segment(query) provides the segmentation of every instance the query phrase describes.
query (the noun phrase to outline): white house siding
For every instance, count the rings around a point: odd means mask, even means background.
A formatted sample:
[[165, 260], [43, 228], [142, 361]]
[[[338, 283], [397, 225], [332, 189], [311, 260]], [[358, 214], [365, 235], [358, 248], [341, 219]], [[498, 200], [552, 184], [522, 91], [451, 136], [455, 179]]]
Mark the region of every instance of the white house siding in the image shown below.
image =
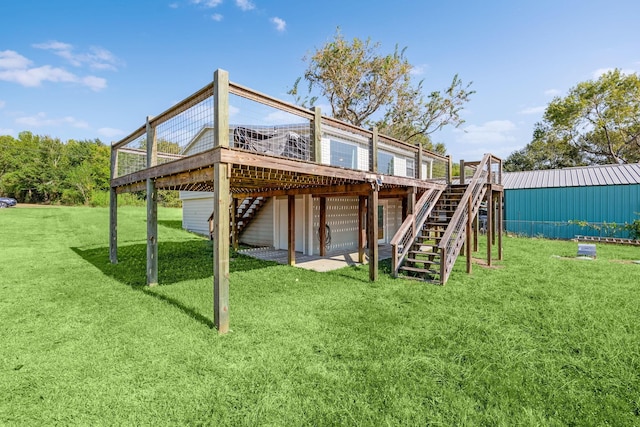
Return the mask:
[[243, 232], [240, 238], [241, 243], [242, 243], [254, 246], [274, 246], [274, 214], [275, 204], [272, 197], [263, 206], [247, 227]]
[[187, 230], [205, 235], [209, 235], [209, 227], [208, 220], [213, 210], [214, 198], [212, 192], [203, 192], [181, 191], [180, 196], [183, 205], [182, 212], [183, 216], [182, 221], [182, 227]]

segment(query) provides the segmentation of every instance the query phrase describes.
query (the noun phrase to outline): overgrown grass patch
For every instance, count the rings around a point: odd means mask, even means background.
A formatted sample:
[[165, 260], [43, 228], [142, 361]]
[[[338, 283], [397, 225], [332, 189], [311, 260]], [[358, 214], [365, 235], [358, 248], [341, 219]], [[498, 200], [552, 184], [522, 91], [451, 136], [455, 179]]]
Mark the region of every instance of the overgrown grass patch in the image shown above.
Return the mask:
[[[318, 273], [234, 255], [231, 264], [231, 333], [220, 337], [212, 328], [212, 261], [210, 241], [179, 229], [180, 210], [159, 209], [159, 287], [145, 288], [145, 209], [127, 207], [119, 210], [119, 264], [111, 265], [108, 258], [108, 210], [99, 208], [10, 209], [0, 212], [3, 245], [0, 251], [0, 423], [29, 425], [70, 424], [312, 425], [541, 425], [635, 425], [640, 423], [640, 333], [637, 329], [640, 265], [620, 262], [640, 259], [639, 248], [598, 244], [598, 257], [592, 261], [575, 260], [577, 243], [508, 237], [504, 238], [505, 261], [494, 261], [498, 270], [474, 265], [472, 275], [466, 275], [462, 256], [445, 287], [389, 277], [387, 264], [382, 262], [379, 282], [369, 283], [367, 267], [350, 267], [327, 273]], [[487, 253], [484, 239], [476, 258]]]

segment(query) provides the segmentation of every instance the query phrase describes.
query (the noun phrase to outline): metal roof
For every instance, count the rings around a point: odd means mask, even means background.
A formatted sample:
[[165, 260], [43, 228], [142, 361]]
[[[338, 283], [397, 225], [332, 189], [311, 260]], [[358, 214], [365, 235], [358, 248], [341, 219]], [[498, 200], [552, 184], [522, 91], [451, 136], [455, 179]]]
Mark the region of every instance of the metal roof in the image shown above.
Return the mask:
[[518, 189], [539, 188], [619, 185], [640, 184], [640, 163], [632, 164], [621, 164], [575, 167], [571, 168], [517, 172], [507, 172], [503, 173], [503, 184], [505, 189]]

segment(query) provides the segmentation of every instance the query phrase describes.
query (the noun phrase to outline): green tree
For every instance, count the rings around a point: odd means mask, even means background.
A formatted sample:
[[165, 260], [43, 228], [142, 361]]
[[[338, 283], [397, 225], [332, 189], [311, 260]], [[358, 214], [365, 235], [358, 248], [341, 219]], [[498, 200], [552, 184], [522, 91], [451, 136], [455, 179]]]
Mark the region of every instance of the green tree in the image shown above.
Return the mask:
[[384, 55], [378, 52], [380, 45], [368, 39], [364, 41], [357, 38], [347, 41], [338, 30], [334, 39], [303, 60], [309, 62], [303, 78], [307, 81], [307, 94], [301, 94], [300, 85], [302, 78], [298, 78], [289, 92], [300, 105], [313, 106], [321, 96], [330, 103], [332, 116], [361, 127], [377, 125], [382, 133], [405, 141], [420, 144], [431, 150], [445, 152], [444, 144], [433, 144], [429, 135], [447, 125], [460, 126], [464, 121], [459, 114], [463, 106], [474, 92], [470, 90], [470, 84], [464, 85], [457, 75], [445, 92], [434, 91], [425, 97], [423, 93], [423, 80], [415, 84], [411, 76], [412, 67], [405, 56], [406, 48], [400, 50], [397, 45], [392, 53]]
[[638, 74], [625, 74], [617, 69], [603, 74], [596, 80], [582, 82], [573, 87], [565, 97], [557, 97], [547, 106], [542, 123], [536, 126], [533, 141], [522, 150], [511, 155], [505, 162], [515, 168], [523, 167], [534, 169], [580, 165], [620, 163], [631, 163], [640, 161], [640, 79]]

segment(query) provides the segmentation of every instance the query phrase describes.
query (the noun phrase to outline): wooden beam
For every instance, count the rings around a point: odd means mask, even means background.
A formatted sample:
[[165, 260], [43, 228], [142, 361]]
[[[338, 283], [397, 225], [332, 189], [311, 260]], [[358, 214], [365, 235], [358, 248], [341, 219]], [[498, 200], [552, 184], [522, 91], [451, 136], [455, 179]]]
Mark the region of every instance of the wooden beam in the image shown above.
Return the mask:
[[473, 221], [472, 216], [472, 212], [473, 206], [471, 197], [469, 196], [467, 206], [467, 223], [465, 228], [466, 230], [466, 239], [465, 243], [466, 255], [466, 265], [467, 273], [472, 273], [472, 223]]
[[179, 188], [186, 185], [191, 184], [208, 182], [209, 183], [213, 182], [214, 172], [213, 166], [209, 166], [209, 167], [202, 169], [183, 172], [175, 175], [161, 177], [156, 179], [156, 187], [160, 189], [167, 188]]
[[460, 160], [460, 184], [463, 185], [465, 184], [465, 162], [464, 160]]
[[229, 328], [229, 226], [230, 222], [229, 213], [229, 181], [226, 164], [220, 164], [215, 168], [214, 189], [214, 195], [215, 199], [214, 208], [213, 254], [214, 298], [214, 323], [220, 334], [227, 333]]
[[378, 131], [377, 127], [373, 127], [372, 132], [372, 136], [370, 142], [370, 171], [376, 173], [377, 173], [378, 169]]
[[320, 204], [319, 227], [319, 252], [320, 256], [325, 256], [326, 254], [326, 198], [321, 196], [319, 206]]
[[487, 265], [491, 267], [492, 247], [492, 233], [493, 213], [493, 209], [492, 202], [493, 196], [492, 192], [491, 185], [489, 185], [487, 191], [486, 199], [487, 201], [487, 223], [486, 227], [487, 247]]
[[288, 198], [288, 261], [289, 265], [294, 266], [295, 264], [295, 196], [291, 195]]
[[321, 111], [320, 107], [315, 106], [314, 110], [314, 117], [312, 123], [312, 131], [314, 154], [314, 159], [315, 163], [322, 163], [321, 155], [322, 129], [321, 125], [322, 119]]
[[420, 144], [419, 143], [417, 154], [417, 163], [416, 170], [417, 174], [416, 177], [421, 180], [425, 179], [422, 168], [423, 158], [424, 157], [422, 145]]
[[157, 190], [154, 181], [148, 178], [147, 183], [147, 252], [146, 256], [147, 274], [147, 286], [154, 286], [158, 284], [158, 244], [157, 211]]
[[[118, 260], [117, 255], [117, 193], [116, 188], [110, 187], [110, 235], [109, 242], [110, 262], [113, 264], [117, 264]], [[112, 147], [110, 154], [110, 177], [113, 178], [117, 173], [117, 157], [118, 155], [117, 150]]]
[[239, 200], [234, 197], [231, 201], [231, 219], [230, 217], [231, 223], [231, 228], [233, 247], [234, 250], [237, 251], [239, 247], [239, 236], [237, 220], [237, 215]]
[[117, 241], [117, 193], [115, 188], [110, 188], [110, 233], [109, 246], [110, 260], [111, 264], [118, 264], [118, 258], [117, 254], [118, 250]]
[[503, 208], [504, 200], [504, 193], [499, 191], [498, 196], [498, 231], [497, 229], [498, 237], [498, 259], [501, 260], [503, 259], [503, 249], [502, 245], [503, 229], [503, 218], [504, 212]]
[[366, 211], [366, 204], [367, 196], [359, 196], [358, 215], [358, 263], [363, 264], [365, 260], [366, 231], [366, 226], [365, 228], [366, 221], [365, 217]]
[[367, 215], [368, 217], [367, 225], [368, 229], [369, 263], [369, 275], [370, 281], [376, 281], [378, 277], [378, 249], [377, 238], [378, 216], [378, 191], [376, 187], [370, 193], [368, 199]]
[[[229, 216], [230, 194], [230, 178], [228, 164], [223, 162], [214, 162], [214, 195], [215, 199], [214, 208], [213, 260], [214, 298], [213, 304], [214, 312], [214, 324], [220, 334], [226, 334], [229, 330], [229, 232], [230, 220]], [[229, 145], [228, 121], [228, 95], [229, 87], [228, 72], [219, 69], [214, 74], [214, 147], [219, 150]]]

